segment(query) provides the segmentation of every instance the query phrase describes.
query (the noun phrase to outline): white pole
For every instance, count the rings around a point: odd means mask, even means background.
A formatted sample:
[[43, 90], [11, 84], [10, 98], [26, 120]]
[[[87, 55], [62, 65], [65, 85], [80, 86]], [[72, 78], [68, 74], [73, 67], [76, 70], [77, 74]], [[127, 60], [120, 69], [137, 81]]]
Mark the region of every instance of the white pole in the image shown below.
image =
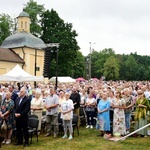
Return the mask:
[[115, 140], [116, 141], [124, 140], [128, 137], [132, 135], [145, 128], [149, 126], [150, 126], [150, 123], [136, 130], [125, 136]]

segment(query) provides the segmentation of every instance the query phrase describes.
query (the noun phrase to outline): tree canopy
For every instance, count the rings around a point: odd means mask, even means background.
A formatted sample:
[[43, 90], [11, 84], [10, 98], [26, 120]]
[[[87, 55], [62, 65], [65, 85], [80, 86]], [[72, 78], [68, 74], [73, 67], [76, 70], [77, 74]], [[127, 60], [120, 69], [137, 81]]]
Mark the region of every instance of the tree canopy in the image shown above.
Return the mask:
[[[30, 29], [32, 34], [39, 37], [46, 43], [59, 43], [59, 49], [57, 50], [54, 48], [47, 48], [51, 52], [48, 53], [50, 58], [48, 64], [50, 71], [50, 76], [55, 76], [56, 72], [56, 67], [57, 55], [58, 53], [58, 76], [70, 76], [74, 78], [81, 76], [88, 79], [89, 75], [89, 61], [91, 58], [91, 77], [102, 78], [100, 77], [105, 76], [106, 80], [150, 80], [150, 56], [141, 56], [136, 53], [132, 53], [128, 55], [122, 54], [115, 54], [115, 51], [111, 48], [106, 48], [102, 50], [94, 50], [87, 56], [83, 56], [79, 49], [80, 49], [77, 42], [76, 37], [78, 36], [77, 32], [73, 28], [73, 24], [67, 22], [60, 18], [58, 13], [54, 9], [46, 10], [43, 5], [39, 5], [36, 1], [30, 0], [25, 6], [24, 10], [30, 15], [31, 20], [31, 24]], [[16, 26], [16, 20], [11, 18], [8, 14], [0, 14], [0, 45], [3, 41], [3, 40], [12, 34], [14, 30], [13, 27]]]
[[12, 34], [13, 28], [13, 21], [11, 17], [7, 14], [0, 14], [0, 46], [5, 39], [6, 38]]
[[105, 63], [104, 64], [103, 74], [106, 78], [108, 80], [115, 80], [119, 79], [119, 65], [117, 60], [113, 55], [107, 58]]
[[32, 0], [28, 1], [30, 2], [26, 2], [28, 3], [23, 6], [25, 6], [24, 11], [28, 13], [30, 17], [31, 21], [30, 27], [30, 31], [33, 35], [37, 36], [41, 36], [41, 28], [39, 20], [40, 16], [45, 10], [44, 5], [42, 5], [36, 4], [38, 3]]
[[[77, 34], [75, 30], [73, 30], [73, 27], [71, 23], [65, 23], [63, 19], [61, 19], [56, 11], [52, 9], [51, 11], [48, 10], [44, 12], [41, 16], [41, 20], [42, 36], [41, 35], [42, 40], [46, 43], [59, 43], [58, 62], [58, 75], [65, 76], [72, 76], [73, 71], [74, 73], [74, 68], [77, 55], [77, 51], [79, 50], [79, 47], [76, 40]], [[55, 75], [56, 57], [55, 49], [51, 48], [51, 52], [52, 52], [50, 64], [51, 68], [51, 76], [53, 76]]]

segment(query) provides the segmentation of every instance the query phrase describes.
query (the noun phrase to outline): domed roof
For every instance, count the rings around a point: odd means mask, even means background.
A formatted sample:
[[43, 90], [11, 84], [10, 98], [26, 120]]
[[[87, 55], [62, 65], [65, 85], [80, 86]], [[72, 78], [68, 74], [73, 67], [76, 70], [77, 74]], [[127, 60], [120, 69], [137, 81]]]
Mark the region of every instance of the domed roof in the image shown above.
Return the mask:
[[18, 17], [29, 17], [29, 14], [26, 12], [24, 11], [20, 13]]
[[25, 47], [23, 46], [34, 48], [42, 48], [45, 43], [41, 39], [36, 37], [30, 33], [22, 31], [23, 32], [18, 32], [6, 38], [3, 42], [1, 46], [3, 48], [12, 48]]

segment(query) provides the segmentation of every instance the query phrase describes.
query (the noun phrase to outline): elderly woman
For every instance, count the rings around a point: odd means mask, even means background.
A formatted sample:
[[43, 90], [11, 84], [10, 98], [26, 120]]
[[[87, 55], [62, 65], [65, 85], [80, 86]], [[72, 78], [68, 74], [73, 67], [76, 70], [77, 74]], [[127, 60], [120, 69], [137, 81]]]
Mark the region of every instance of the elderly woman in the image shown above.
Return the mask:
[[[135, 119], [136, 123], [135, 126], [135, 130], [136, 130], [142, 127], [147, 124], [147, 113], [150, 108], [149, 104], [148, 99], [146, 99], [142, 90], [138, 90], [138, 97], [136, 103]], [[138, 132], [138, 135], [142, 137], [147, 136], [147, 128], [144, 129]]]
[[118, 133], [122, 135], [125, 135], [126, 133], [125, 119], [125, 115], [124, 110], [126, 108], [125, 101], [122, 97], [122, 95], [120, 91], [116, 91], [115, 96], [115, 98], [112, 102], [112, 106], [114, 109], [113, 124], [113, 134], [116, 135], [114, 134]]
[[61, 138], [67, 138], [67, 126], [68, 126], [70, 134], [69, 139], [70, 141], [73, 137], [72, 136], [73, 131], [72, 126], [73, 112], [74, 107], [73, 102], [70, 98], [69, 100], [70, 94], [69, 92], [66, 92], [65, 95], [66, 100], [62, 102], [61, 107], [62, 112], [61, 113], [61, 117], [63, 121], [64, 132], [64, 136]]
[[97, 107], [98, 111], [98, 120], [99, 128], [102, 133], [101, 134], [103, 137], [104, 133], [108, 134], [106, 133], [110, 132], [110, 117], [109, 119], [110, 115], [109, 117], [110, 102], [108, 99], [108, 97], [107, 92], [103, 92], [102, 94], [102, 98], [99, 102], [98, 105], [98, 109]]
[[11, 142], [11, 136], [13, 131], [14, 123], [14, 102], [15, 101], [11, 100], [11, 95], [13, 95], [9, 92], [6, 92], [6, 98], [2, 101], [0, 109], [0, 115], [1, 119], [6, 121], [7, 127], [7, 129], [5, 133], [5, 138], [3, 142], [1, 143], [6, 144], [10, 144]]
[[65, 102], [66, 97], [65, 99], [65, 92], [62, 90], [60, 90], [59, 93], [59, 112], [61, 112], [61, 105], [64, 100]]
[[41, 130], [41, 122], [43, 107], [43, 100], [41, 91], [39, 90], [40, 91], [36, 91], [35, 96], [31, 101], [31, 114], [37, 115], [39, 120], [38, 130]]

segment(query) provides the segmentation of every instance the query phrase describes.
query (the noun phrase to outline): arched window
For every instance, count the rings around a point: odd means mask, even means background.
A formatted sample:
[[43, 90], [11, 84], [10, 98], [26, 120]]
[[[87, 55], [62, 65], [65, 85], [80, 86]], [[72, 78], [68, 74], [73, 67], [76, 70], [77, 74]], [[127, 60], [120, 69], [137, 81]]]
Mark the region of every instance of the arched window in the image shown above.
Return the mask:
[[27, 29], [27, 21], [25, 21], [25, 29]]
[[23, 28], [23, 21], [21, 21], [21, 28]]

